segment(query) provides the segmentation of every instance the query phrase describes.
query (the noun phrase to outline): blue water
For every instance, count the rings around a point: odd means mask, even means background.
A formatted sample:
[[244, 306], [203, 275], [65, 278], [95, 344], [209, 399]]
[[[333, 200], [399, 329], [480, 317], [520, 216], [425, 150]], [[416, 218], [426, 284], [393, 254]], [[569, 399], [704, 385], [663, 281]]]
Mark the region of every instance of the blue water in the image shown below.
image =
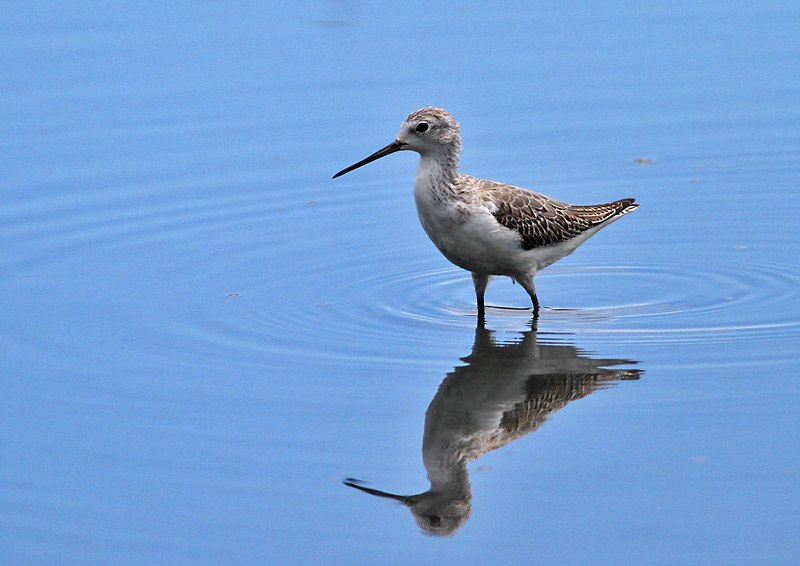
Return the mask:
[[[800, 204], [800, 5], [784, 2], [498, 4], [306, 2], [289, 7], [255, 2], [114, 3], [83, 1], [6, 3], [0, 9], [0, 466], [0, 564], [403, 564], [407, 563], [794, 564], [800, 561], [800, 379], [800, 269], [796, 212]], [[440, 256], [419, 226], [411, 194], [415, 155], [401, 152], [333, 181], [330, 175], [392, 141], [405, 115], [430, 104], [446, 108], [462, 123], [464, 173], [530, 188], [568, 202], [591, 203], [636, 196], [639, 208], [536, 277], [543, 310], [534, 328], [529, 311], [489, 309], [485, 328], [478, 328], [471, 279]], [[365, 494], [342, 483], [408, 496], [429, 492], [428, 474], [445, 474], [435, 511]], [[528, 296], [508, 280], [497, 280], [486, 293], [488, 303], [525, 308]]]

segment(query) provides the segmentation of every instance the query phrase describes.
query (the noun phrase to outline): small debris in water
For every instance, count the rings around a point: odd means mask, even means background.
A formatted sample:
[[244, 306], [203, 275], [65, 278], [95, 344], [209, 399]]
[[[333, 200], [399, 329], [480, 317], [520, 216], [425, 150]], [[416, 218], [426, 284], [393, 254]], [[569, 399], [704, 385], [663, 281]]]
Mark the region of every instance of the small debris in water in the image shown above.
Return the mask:
[[238, 293], [231, 293], [227, 294], [227, 297], [238, 297], [241, 295]]
[[649, 158], [637, 158], [639, 159], [634, 159], [633, 162], [634, 164], [643, 165], [647, 165], [651, 164], [655, 161], [654, 160]]

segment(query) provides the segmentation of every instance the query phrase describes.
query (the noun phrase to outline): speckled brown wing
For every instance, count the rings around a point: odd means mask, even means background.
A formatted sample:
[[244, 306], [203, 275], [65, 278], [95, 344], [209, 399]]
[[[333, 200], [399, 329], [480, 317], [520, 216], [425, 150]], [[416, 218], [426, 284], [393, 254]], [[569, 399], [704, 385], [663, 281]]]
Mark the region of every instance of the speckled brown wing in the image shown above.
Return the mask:
[[522, 247], [527, 250], [567, 241], [596, 226], [635, 209], [634, 199], [628, 198], [608, 203], [584, 206], [571, 205], [521, 188], [490, 181], [481, 181], [481, 189], [486, 198], [493, 206], [493, 215], [501, 225], [519, 233]]
[[618, 380], [637, 380], [642, 372], [638, 370], [605, 370], [601, 368], [598, 373], [560, 373], [531, 375], [527, 383], [527, 396], [525, 400], [516, 404], [511, 410], [504, 412], [499, 429], [506, 435], [512, 435], [517, 438], [537, 429], [554, 413], [573, 401], [584, 397], [596, 390], [608, 387]]

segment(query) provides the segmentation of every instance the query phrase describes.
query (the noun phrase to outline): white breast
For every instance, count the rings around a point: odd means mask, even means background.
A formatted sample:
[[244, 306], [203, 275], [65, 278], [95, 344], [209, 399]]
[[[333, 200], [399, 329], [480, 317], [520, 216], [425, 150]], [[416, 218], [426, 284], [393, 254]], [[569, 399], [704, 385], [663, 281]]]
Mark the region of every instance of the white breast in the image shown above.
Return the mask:
[[415, 185], [415, 200], [420, 221], [425, 231], [436, 246], [451, 262], [464, 269], [474, 272], [498, 275], [515, 275], [521, 262], [527, 264], [517, 234], [499, 225], [491, 213], [484, 205], [454, 200], [431, 188], [426, 182], [419, 183], [419, 178]]

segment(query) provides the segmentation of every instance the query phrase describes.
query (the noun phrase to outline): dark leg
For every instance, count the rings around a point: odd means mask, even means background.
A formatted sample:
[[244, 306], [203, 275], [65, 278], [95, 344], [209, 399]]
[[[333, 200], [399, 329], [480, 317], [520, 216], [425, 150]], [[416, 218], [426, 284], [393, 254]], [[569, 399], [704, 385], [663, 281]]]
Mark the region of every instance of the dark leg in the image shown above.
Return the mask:
[[481, 328], [481, 329], [485, 328], [485, 309], [479, 307], [477, 321], [477, 328]]
[[523, 278], [520, 278], [517, 280], [530, 296], [532, 303], [533, 312], [534, 318], [538, 317], [540, 307], [537, 295], [536, 294], [535, 285], [533, 275], [531, 275]]
[[488, 275], [478, 274], [473, 272], [472, 276], [476, 294], [479, 320], [485, 316], [485, 304], [484, 297], [486, 289], [490, 280], [490, 276]]

